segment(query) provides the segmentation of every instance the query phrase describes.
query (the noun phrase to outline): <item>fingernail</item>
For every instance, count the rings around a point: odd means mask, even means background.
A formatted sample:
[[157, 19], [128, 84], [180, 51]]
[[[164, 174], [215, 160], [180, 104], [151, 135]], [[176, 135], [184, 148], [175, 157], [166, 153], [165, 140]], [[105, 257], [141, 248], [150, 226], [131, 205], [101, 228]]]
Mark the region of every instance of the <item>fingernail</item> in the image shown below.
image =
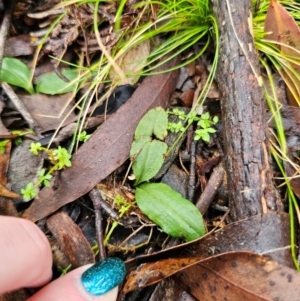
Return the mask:
[[124, 263], [121, 259], [117, 258], [109, 258], [97, 263], [93, 266], [84, 272], [81, 277], [81, 281], [86, 291], [93, 295], [98, 296], [102, 295], [106, 293], [115, 287], [122, 282], [126, 274], [126, 268]]

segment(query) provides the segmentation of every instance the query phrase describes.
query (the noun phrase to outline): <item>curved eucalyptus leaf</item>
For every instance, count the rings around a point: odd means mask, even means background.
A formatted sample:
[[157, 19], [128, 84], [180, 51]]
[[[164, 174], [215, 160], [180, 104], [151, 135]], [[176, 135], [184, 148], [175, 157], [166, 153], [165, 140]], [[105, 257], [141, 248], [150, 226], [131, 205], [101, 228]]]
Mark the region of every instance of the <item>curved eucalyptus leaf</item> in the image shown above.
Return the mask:
[[0, 73], [0, 81], [2, 81], [15, 86], [23, 88], [29, 92], [31, 94], [35, 93], [31, 82], [31, 74], [30, 70], [23, 62], [18, 59], [8, 57], [4, 57], [2, 61]]
[[75, 90], [79, 80], [78, 74], [78, 70], [74, 69], [63, 69], [61, 72], [65, 77], [69, 79], [70, 82], [67, 82], [60, 78], [55, 72], [51, 72], [43, 75], [39, 77], [36, 89], [37, 93], [41, 93], [53, 95], [61, 94], [71, 92]]
[[190, 241], [198, 238], [204, 235], [206, 231], [205, 230], [203, 219], [201, 214], [195, 205], [189, 201], [185, 199], [177, 192], [167, 185], [162, 183], [146, 183], [139, 185], [136, 189], [136, 201], [139, 207], [146, 216], [162, 228], [164, 232], [174, 237], [180, 237]]

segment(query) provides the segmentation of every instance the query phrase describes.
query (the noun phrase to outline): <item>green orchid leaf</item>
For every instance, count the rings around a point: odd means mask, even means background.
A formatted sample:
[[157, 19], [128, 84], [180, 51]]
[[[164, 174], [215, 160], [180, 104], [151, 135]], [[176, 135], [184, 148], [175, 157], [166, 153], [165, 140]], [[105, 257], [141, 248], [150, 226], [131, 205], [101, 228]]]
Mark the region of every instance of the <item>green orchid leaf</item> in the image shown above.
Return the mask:
[[133, 161], [135, 159], [138, 154], [139, 154], [146, 143], [151, 141], [151, 137], [147, 136], [143, 137], [139, 138], [141, 139], [137, 139], [132, 142], [130, 153], [130, 157]]
[[29, 68], [21, 61], [17, 59], [8, 57], [4, 57], [2, 61], [2, 63], [0, 73], [0, 81], [5, 82], [12, 85], [23, 88], [29, 92], [31, 94], [35, 93], [31, 82], [31, 73]]
[[167, 185], [162, 183], [145, 183], [136, 187], [136, 202], [143, 213], [151, 220], [161, 227], [164, 232], [174, 237], [180, 237], [190, 241], [198, 238], [204, 235], [206, 231], [205, 230], [203, 219], [201, 214], [195, 205], [189, 201], [185, 199], [177, 192]]
[[70, 82], [67, 82], [60, 78], [55, 72], [51, 72], [43, 75], [39, 77], [36, 89], [37, 93], [41, 93], [48, 94], [52, 95], [61, 94], [74, 91], [76, 89], [78, 82], [79, 78], [78, 75], [78, 71], [74, 69], [63, 69], [61, 72], [65, 77], [69, 79]]
[[163, 140], [167, 135], [168, 119], [167, 114], [163, 108], [162, 107], [158, 107], [153, 109], [152, 109], [147, 112], [140, 121], [136, 129], [135, 134], [135, 140], [140, 139], [138, 138], [143, 137], [147, 136], [150, 137], [154, 134], [158, 139]]
[[167, 151], [167, 144], [163, 142], [156, 140], [152, 140], [154, 141], [149, 141], [145, 143], [142, 149], [136, 157], [132, 167], [134, 174], [136, 178], [136, 185], [148, 180], [155, 176], [160, 169], [164, 161], [164, 155]]

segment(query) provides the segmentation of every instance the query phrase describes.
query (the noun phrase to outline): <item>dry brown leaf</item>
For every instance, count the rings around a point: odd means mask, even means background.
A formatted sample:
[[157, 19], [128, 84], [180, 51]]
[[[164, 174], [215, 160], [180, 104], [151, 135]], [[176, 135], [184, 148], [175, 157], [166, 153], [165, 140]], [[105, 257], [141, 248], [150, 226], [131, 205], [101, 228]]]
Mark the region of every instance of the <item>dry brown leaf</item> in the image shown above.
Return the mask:
[[[3, 139], [8, 139], [12, 138], [12, 135], [7, 129], [3, 123], [2, 117], [1, 115], [0, 122], [0, 137]], [[5, 106], [5, 103], [2, 101], [0, 101], [0, 114], [2, 115], [3, 110]]]
[[174, 258], [163, 260], [156, 262], [152, 263], [148, 263], [140, 266], [136, 271], [130, 273], [128, 277], [126, 278], [126, 282], [123, 288], [122, 293], [126, 294], [127, 293], [138, 289], [144, 287], [154, 284], [160, 281], [165, 278], [170, 276], [204, 259], [201, 257], [190, 257], [188, 258]]
[[110, 77], [114, 83], [118, 85], [135, 84], [138, 80], [141, 72], [145, 66], [150, 52], [150, 43], [148, 39], [140, 44], [134, 47], [127, 52], [122, 56], [115, 61], [120, 67], [126, 76], [126, 78], [122, 79], [115, 72], [113, 69], [110, 73]]
[[[72, 98], [73, 93], [67, 93], [60, 95], [52, 96], [43, 94], [25, 95], [18, 95], [25, 105], [27, 109], [42, 128], [44, 132], [45, 131], [57, 129], [63, 120], [72, 108], [73, 106], [71, 101], [70, 103], [70, 98]], [[66, 119], [63, 124], [64, 126], [72, 122], [76, 119], [76, 116], [73, 111], [72, 111]]]
[[138, 269], [127, 277], [125, 286], [121, 292], [125, 294], [129, 292], [158, 282], [164, 278], [184, 269], [184, 272], [176, 276], [183, 289], [187, 289], [191, 294], [200, 300], [210, 301], [221, 300], [239, 301], [268, 300], [294, 301], [299, 300], [300, 286], [299, 288], [300, 274], [293, 269], [280, 264], [266, 257], [247, 251], [242, 251], [225, 253], [213, 256], [207, 259], [203, 259], [203, 257], [168, 259], [143, 265]]
[[[0, 196], [0, 215], [11, 216], [18, 217], [18, 213], [16, 209], [12, 200], [7, 198], [7, 195], [11, 196], [15, 194], [9, 190], [6, 189], [7, 180], [7, 176], [10, 160], [11, 145], [12, 145], [11, 141], [10, 141], [6, 144], [5, 148], [4, 153], [0, 155], [0, 187], [1, 187], [0, 191], [4, 189], [4, 195]], [[19, 199], [21, 198], [18, 194], [17, 197]], [[1, 301], [1, 297], [0, 296], [0, 301]]]
[[249, 252], [232, 252], [221, 255], [214, 256], [192, 267], [193, 273], [185, 273], [182, 276], [178, 275], [179, 281], [183, 288], [187, 290], [199, 300], [212, 301], [219, 300], [242, 301], [298, 301], [300, 294], [300, 274], [293, 269], [280, 264], [266, 257]]
[[78, 267], [95, 262], [94, 254], [89, 243], [83, 234], [81, 230], [75, 223], [66, 213], [62, 212], [58, 212], [47, 219], [47, 228], [51, 231], [57, 242], [59, 248], [67, 257], [72, 265], [72, 269]]
[[9, 166], [10, 154], [12, 145], [12, 141], [8, 141], [4, 148], [4, 153], [0, 153], [0, 184], [4, 186], [7, 184], [7, 174]]
[[23, 34], [25, 35], [20, 35], [11, 37], [7, 40], [5, 44], [4, 55], [5, 56], [13, 57], [22, 56], [32, 55], [34, 53], [35, 47], [33, 46], [32, 39], [29, 34]]
[[[141, 256], [131, 259], [126, 262], [127, 270], [132, 271], [138, 268], [139, 265], [164, 259], [175, 258], [179, 255], [186, 257], [192, 254], [196, 257], [204, 259], [211, 257], [212, 255], [225, 253], [231, 251], [250, 251], [261, 254], [268, 254], [273, 260], [290, 267], [294, 267], [290, 254], [289, 214], [282, 212], [273, 212], [264, 215], [260, 214], [247, 219], [232, 223], [221, 229], [212, 233], [209, 233], [203, 237], [195, 241], [182, 244], [153, 254]], [[282, 232], [277, 230], [282, 228]]]
[[9, 141], [5, 146], [5, 148], [4, 153], [0, 153], [0, 197], [11, 198], [18, 199], [22, 199], [22, 197], [18, 194], [9, 190], [5, 187], [7, 182], [7, 173], [9, 165], [10, 154], [11, 148], [11, 141]]
[[[287, 11], [284, 7], [275, 0], [271, 0], [267, 13], [265, 23], [265, 27], [264, 29], [267, 34], [265, 38], [274, 41], [279, 42], [278, 46], [284, 54], [288, 56], [293, 57], [299, 58], [299, 53], [290, 47], [292, 47], [299, 51], [300, 49], [300, 31], [298, 25], [292, 17]], [[286, 67], [281, 73], [281, 75], [285, 80], [288, 86], [289, 90], [288, 96], [290, 105], [299, 106], [300, 94], [300, 82], [297, 77], [293, 74]], [[300, 67], [298, 65], [290, 63], [295, 70], [299, 75], [300, 71]], [[296, 100], [296, 99], [298, 99], [298, 104]]]
[[[300, 183], [299, 170], [296, 170], [295, 168], [296, 164], [291, 164], [290, 162], [286, 161], [284, 161], [284, 167], [286, 174], [286, 176], [290, 178], [290, 180], [289, 182], [293, 191], [298, 198], [300, 197]], [[288, 157], [293, 158], [292, 154]]]
[[7, 189], [7, 188], [0, 184], [0, 197], [3, 197], [15, 199], [22, 199], [22, 197], [18, 194]]

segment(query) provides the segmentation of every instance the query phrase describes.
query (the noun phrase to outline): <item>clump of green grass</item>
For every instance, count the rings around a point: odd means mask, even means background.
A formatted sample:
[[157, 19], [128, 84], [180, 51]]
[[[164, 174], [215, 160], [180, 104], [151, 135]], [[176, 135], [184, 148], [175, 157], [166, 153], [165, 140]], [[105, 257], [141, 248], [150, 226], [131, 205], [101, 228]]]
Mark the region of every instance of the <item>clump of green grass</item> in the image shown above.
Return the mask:
[[[270, 138], [271, 150], [272, 155], [282, 175], [283, 183], [286, 187], [286, 198], [289, 206], [291, 235], [291, 250], [294, 263], [298, 271], [300, 271], [299, 263], [297, 259], [296, 248], [297, 243], [295, 235], [295, 213], [298, 219], [298, 225], [300, 222], [300, 211], [295, 194], [290, 183], [290, 179], [285, 170], [285, 162], [292, 165], [298, 171], [300, 167], [289, 158], [285, 134], [282, 120], [280, 112], [281, 104], [277, 96], [272, 73], [277, 71], [281, 76], [286, 84], [297, 103], [300, 105], [300, 99], [299, 90], [295, 87], [299, 86], [300, 74], [296, 71], [300, 66], [300, 52], [291, 45], [281, 44], [275, 41], [268, 40], [264, 31], [264, 25], [268, 8], [270, 3], [269, 1], [261, 1], [259, 8], [253, 12], [253, 24], [256, 49], [261, 53], [260, 59], [262, 67], [267, 76], [267, 80], [270, 82], [271, 91], [265, 88], [265, 97], [276, 128], [276, 132], [272, 132], [272, 137]], [[288, 12], [296, 22], [300, 27], [300, 4], [290, 0], [284, 0], [279, 2]], [[293, 56], [285, 54], [278, 46], [288, 47], [298, 54]], [[256, 1], [252, 1], [254, 6]]]
[[[99, 28], [100, 21], [98, 17], [99, 1], [80, 1], [73, 0], [61, 2], [60, 6], [67, 7], [71, 5], [81, 5], [88, 4], [94, 8], [94, 33], [101, 51], [100, 58], [88, 68], [82, 64], [78, 65], [80, 79], [76, 78], [74, 81], [79, 82], [83, 84], [89, 81], [89, 88], [83, 96], [76, 102], [76, 107], [85, 107], [86, 109], [81, 112], [82, 122], [78, 129], [79, 133], [83, 130], [81, 129], [92, 101], [96, 96], [98, 103], [102, 103], [119, 83], [115, 81], [111, 81], [110, 76], [111, 70], [118, 74], [121, 80], [126, 75], [118, 65], [118, 59], [125, 55], [130, 50], [146, 41], [151, 41], [151, 51], [143, 68], [136, 76], [138, 77], [163, 72], [158, 70], [159, 67], [176, 56], [184, 53], [185, 58], [179, 65], [174, 67], [173, 69], [186, 65], [200, 57], [211, 45], [214, 40], [216, 44], [216, 50], [211, 69], [208, 79], [199, 96], [196, 106], [203, 102], [208, 92], [213, 80], [216, 70], [218, 58], [218, 42], [219, 42], [217, 22], [210, 10], [208, 0], [196, 1], [198, 0], [188, 0], [174, 1], [168, 0], [163, 2], [157, 1], [144, 1], [137, 3], [133, 8], [135, 13], [130, 27], [121, 28], [121, 21], [122, 14], [127, 5], [125, 0], [119, 1], [112, 30], [117, 40], [111, 52], [106, 49], [100, 37]], [[99, 85], [105, 83], [110, 87], [105, 94], [98, 98], [97, 91]], [[197, 44], [197, 50], [191, 48]], [[164, 70], [164, 72], [168, 72], [172, 70]], [[79, 85], [77, 91], [82, 86]]]

